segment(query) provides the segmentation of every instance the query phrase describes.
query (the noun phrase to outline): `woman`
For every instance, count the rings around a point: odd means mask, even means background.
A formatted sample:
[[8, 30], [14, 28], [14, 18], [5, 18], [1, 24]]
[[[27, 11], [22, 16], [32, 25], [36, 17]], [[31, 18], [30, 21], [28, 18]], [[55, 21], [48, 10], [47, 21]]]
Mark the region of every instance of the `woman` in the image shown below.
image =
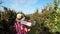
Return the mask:
[[30, 26], [28, 27], [32, 26], [32, 21], [30, 20], [27, 21], [27, 19], [26, 21], [23, 15], [24, 14], [19, 14], [21, 13], [17, 14], [16, 19], [16, 23], [15, 21], [14, 25], [16, 32], [16, 34], [26, 34], [30, 31], [30, 27], [29, 29], [25, 26]]

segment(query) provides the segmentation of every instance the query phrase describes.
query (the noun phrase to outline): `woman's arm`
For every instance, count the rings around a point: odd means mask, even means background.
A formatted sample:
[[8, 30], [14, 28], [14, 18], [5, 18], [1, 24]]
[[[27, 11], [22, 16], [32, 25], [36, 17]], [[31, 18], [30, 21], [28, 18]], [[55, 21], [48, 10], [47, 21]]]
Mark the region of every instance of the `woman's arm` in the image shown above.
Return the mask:
[[31, 25], [32, 27], [32, 23], [30, 22], [25, 21], [21, 21], [21, 23], [25, 25], [30, 27]]
[[21, 21], [21, 23], [25, 25], [30, 27], [35, 25], [37, 23], [34, 21]]

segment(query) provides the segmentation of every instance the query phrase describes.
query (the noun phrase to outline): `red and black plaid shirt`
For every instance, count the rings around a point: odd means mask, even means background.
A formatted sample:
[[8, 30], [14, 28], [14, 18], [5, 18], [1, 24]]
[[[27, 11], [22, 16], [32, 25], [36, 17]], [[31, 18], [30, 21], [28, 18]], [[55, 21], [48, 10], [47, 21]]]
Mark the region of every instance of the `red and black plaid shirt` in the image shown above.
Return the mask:
[[27, 34], [28, 30], [25, 25], [24, 25], [19, 22], [15, 22], [14, 26], [15, 24], [15, 27], [17, 34]]

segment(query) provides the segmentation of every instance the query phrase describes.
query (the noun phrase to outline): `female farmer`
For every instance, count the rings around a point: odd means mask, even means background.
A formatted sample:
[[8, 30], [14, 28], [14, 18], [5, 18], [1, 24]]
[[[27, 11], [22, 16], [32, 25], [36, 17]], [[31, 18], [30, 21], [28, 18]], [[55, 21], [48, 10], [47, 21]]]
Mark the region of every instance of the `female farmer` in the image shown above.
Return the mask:
[[[14, 25], [16, 32], [16, 34], [28, 34], [26, 33], [30, 31], [30, 29], [29, 29], [25, 26], [29, 26], [29, 27], [33, 25], [32, 22], [34, 21], [28, 20], [26, 20], [24, 16], [22, 15], [24, 14], [19, 14], [21, 13], [17, 14], [16, 19], [16, 23], [15, 21]], [[35, 23], [36, 22], [34, 22], [34, 23]]]

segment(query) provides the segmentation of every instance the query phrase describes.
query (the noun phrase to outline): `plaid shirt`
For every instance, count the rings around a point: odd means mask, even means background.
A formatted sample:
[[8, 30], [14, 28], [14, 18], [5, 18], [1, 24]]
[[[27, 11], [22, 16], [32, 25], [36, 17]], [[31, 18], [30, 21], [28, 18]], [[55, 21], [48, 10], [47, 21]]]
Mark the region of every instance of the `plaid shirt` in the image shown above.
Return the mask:
[[17, 34], [27, 34], [28, 30], [25, 25], [24, 25], [19, 22], [15, 22], [15, 24], [14, 24]]

